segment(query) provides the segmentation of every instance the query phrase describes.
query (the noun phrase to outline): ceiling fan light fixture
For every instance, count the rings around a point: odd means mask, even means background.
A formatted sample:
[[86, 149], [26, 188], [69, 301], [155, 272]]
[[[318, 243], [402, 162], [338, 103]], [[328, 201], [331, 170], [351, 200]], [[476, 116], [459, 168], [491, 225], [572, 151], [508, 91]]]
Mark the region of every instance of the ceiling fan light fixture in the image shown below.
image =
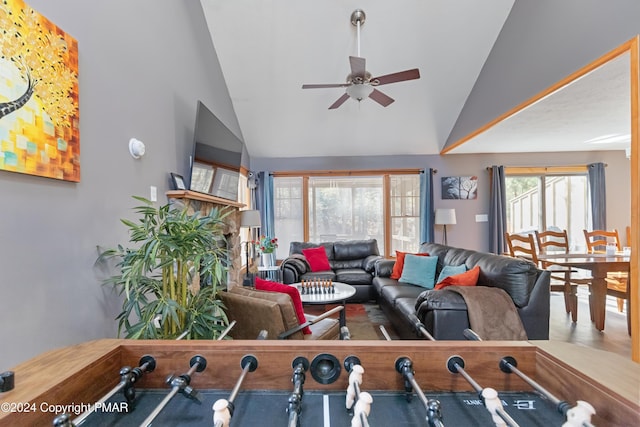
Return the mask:
[[360, 54], [360, 28], [365, 22], [366, 16], [363, 11], [358, 9], [353, 12], [351, 16], [351, 23], [357, 28], [357, 56], [349, 56], [350, 68], [351, 73], [347, 76], [346, 83], [334, 84], [303, 84], [301, 89], [329, 88], [346, 87], [345, 92], [334, 103], [329, 106], [329, 110], [335, 109], [341, 106], [350, 98], [359, 102], [367, 98], [370, 98], [381, 106], [386, 107], [393, 103], [394, 99], [385, 94], [376, 88], [378, 86], [420, 78], [419, 69], [414, 69], [383, 75], [373, 78], [371, 74], [366, 69], [366, 60]]
[[351, 98], [355, 100], [360, 101], [369, 97], [372, 92], [373, 92], [374, 88], [368, 84], [359, 83], [361, 84], [353, 84], [346, 88], [346, 92]]

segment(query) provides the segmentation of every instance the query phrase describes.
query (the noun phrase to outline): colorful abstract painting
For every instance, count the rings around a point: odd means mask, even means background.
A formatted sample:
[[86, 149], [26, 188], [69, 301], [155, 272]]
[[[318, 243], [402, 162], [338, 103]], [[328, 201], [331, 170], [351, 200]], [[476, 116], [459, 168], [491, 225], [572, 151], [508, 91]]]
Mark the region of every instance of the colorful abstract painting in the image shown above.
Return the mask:
[[77, 41], [30, 7], [21, 0], [5, 0], [0, 3], [0, 170], [16, 172], [70, 181], [79, 182], [80, 178], [79, 103], [78, 82], [78, 50]]

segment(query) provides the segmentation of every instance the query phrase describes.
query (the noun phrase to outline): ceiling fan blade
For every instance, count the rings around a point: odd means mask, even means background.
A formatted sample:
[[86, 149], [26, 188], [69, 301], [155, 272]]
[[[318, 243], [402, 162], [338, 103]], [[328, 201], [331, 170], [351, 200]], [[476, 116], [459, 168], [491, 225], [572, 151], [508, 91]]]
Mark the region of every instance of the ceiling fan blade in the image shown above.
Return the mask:
[[310, 89], [325, 88], [329, 88], [346, 87], [350, 85], [349, 83], [343, 83], [339, 84], [304, 84], [302, 85], [302, 89]]
[[349, 95], [345, 93], [328, 108], [329, 109], [335, 109], [341, 106], [345, 101], [349, 99]]
[[401, 72], [389, 74], [373, 78], [370, 80], [372, 84], [377, 86], [392, 83], [416, 79], [420, 78], [420, 74], [418, 69], [405, 70]]
[[369, 97], [384, 107], [386, 107], [395, 101], [393, 99], [380, 91], [376, 89], [374, 89], [369, 96]]
[[349, 57], [351, 69], [351, 75], [365, 78], [364, 77], [366, 72], [366, 62], [365, 58], [351, 56]]

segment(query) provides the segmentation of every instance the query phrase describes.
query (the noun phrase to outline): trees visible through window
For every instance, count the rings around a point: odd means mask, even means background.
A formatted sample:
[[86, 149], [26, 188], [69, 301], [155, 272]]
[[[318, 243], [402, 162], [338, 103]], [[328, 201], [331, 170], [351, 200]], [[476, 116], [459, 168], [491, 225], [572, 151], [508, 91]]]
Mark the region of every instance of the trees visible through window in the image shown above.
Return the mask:
[[308, 202], [309, 210], [309, 240], [314, 242], [344, 240], [365, 239], [375, 238], [378, 242], [379, 250], [384, 251], [383, 181], [382, 177], [360, 177], [310, 177]]
[[418, 173], [406, 174], [382, 174], [378, 175], [354, 176], [323, 175], [319, 176], [274, 176], [275, 229], [280, 243], [277, 254], [280, 259], [287, 257], [290, 241], [309, 241], [314, 242], [365, 239], [373, 238], [377, 240], [381, 254], [395, 254], [395, 250], [416, 251], [419, 244], [419, 177]]
[[586, 174], [558, 175], [547, 175], [543, 174], [523, 176], [511, 175], [507, 174], [505, 182], [507, 194], [507, 230], [511, 233], [528, 233], [537, 230], [567, 230], [570, 244], [572, 250], [583, 250], [585, 245], [582, 229], [587, 229], [590, 222], [588, 183]]

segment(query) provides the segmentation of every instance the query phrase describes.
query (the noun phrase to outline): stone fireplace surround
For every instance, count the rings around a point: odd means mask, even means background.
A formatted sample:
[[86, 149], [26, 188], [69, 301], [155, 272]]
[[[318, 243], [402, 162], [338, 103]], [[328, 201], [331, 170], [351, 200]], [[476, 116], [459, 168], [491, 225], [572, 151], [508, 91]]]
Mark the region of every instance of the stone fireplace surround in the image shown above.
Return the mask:
[[237, 202], [201, 193], [185, 190], [173, 190], [166, 193], [170, 203], [178, 203], [186, 206], [190, 215], [199, 212], [203, 215], [206, 215], [215, 207], [232, 211], [224, 219], [224, 225], [223, 233], [227, 239], [228, 247], [228, 254], [230, 261], [230, 266], [228, 272], [228, 278], [227, 287], [231, 288], [242, 283], [241, 274], [242, 270], [241, 257], [241, 241], [239, 233], [240, 225], [240, 211], [245, 205]]

